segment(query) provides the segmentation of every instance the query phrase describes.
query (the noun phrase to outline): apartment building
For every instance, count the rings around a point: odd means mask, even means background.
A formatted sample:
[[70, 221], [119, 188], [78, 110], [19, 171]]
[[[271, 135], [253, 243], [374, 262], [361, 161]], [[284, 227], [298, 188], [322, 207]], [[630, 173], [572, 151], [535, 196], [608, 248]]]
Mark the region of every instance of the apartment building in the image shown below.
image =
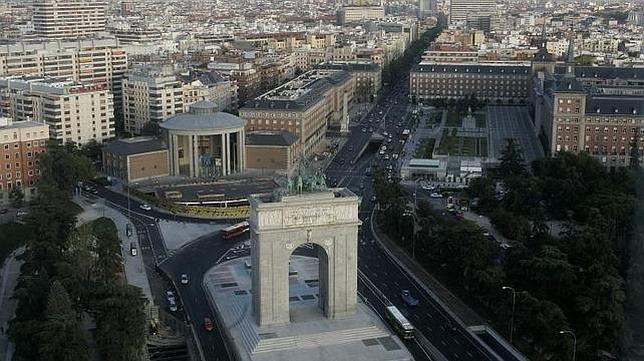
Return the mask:
[[115, 113], [118, 117], [122, 112], [121, 108], [122, 98], [121, 80], [127, 69], [128, 63], [127, 54], [117, 43], [116, 39], [94, 39], [90, 40], [31, 42], [19, 42], [0, 45], [0, 76], [24, 75], [41, 76], [64, 80], [70, 79], [75, 81], [97, 83], [105, 83], [113, 94]]
[[422, 63], [478, 63], [478, 51], [477, 47], [471, 46], [465, 46], [458, 44], [435, 44], [423, 53], [421, 60]]
[[144, 65], [130, 70], [123, 78], [123, 110], [124, 130], [131, 134], [140, 135], [145, 125], [151, 122], [158, 123], [175, 114], [183, 112], [184, 107], [183, 96], [183, 85], [174, 73], [173, 68], [168, 66]]
[[30, 121], [13, 122], [11, 118], [0, 118], [0, 205], [10, 203], [9, 193], [15, 187], [21, 188], [27, 201], [36, 193], [36, 184], [39, 174], [37, 155], [46, 151], [46, 144], [49, 137], [49, 128], [46, 124]]
[[217, 104], [219, 111], [225, 111], [231, 113], [238, 111], [238, 89], [237, 82], [218, 72], [212, 71], [190, 70], [190, 71], [178, 74], [178, 78], [183, 82], [183, 96], [184, 112], [188, 110], [189, 105], [201, 100], [207, 100]]
[[479, 16], [492, 14], [495, 10], [495, 0], [450, 0], [449, 19], [450, 24], [454, 24], [468, 21], [468, 13], [470, 16], [474, 15]]
[[93, 34], [105, 30], [107, 3], [103, 1], [91, 0], [36, 0], [33, 4], [33, 15], [32, 19], [35, 32], [40, 36], [45, 38], [56, 39], [71, 38]]
[[355, 91], [354, 98], [356, 102], [365, 102], [372, 101], [379, 95], [382, 88], [382, 73], [380, 68], [378, 65], [371, 62], [350, 61], [348, 62], [335, 62], [323, 63], [316, 66], [319, 69], [327, 69], [344, 70], [350, 73], [354, 80], [355, 84]]
[[363, 22], [368, 20], [383, 19], [385, 16], [385, 9], [381, 1], [381, 5], [369, 6], [344, 6], [338, 10], [337, 15], [337, 21], [338, 25], [344, 25], [354, 23]]
[[112, 95], [104, 83], [85, 83], [73, 81], [60, 81], [53, 78], [26, 76], [0, 77], [0, 111], [10, 116], [16, 121], [26, 121], [31, 120], [46, 123], [49, 127], [49, 138], [64, 144], [70, 142], [81, 144], [94, 140], [100, 143], [115, 136], [115, 128]]
[[247, 120], [246, 131], [267, 130], [286, 130], [298, 137], [300, 149], [305, 156], [311, 154], [325, 137], [327, 127], [332, 126], [337, 127], [344, 131], [348, 131], [348, 115], [349, 107], [353, 101], [355, 82], [349, 72], [342, 70], [316, 69], [305, 73], [289, 82], [250, 101], [240, 111], [240, 117]]
[[459, 99], [473, 95], [480, 99], [497, 102], [518, 102], [527, 101], [530, 93], [530, 83], [532, 74], [530, 63], [479, 63], [475, 64], [421, 63], [415, 66], [410, 73], [410, 96], [418, 102], [434, 99]]

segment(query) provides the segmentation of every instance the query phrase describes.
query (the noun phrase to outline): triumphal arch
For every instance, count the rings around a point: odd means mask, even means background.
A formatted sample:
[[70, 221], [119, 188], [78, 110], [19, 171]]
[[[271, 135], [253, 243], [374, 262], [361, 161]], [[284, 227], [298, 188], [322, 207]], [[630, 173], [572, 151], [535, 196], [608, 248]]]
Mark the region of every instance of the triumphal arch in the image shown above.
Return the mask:
[[252, 270], [252, 304], [255, 321], [259, 326], [282, 325], [289, 323], [289, 260], [293, 251], [301, 245], [309, 243], [316, 252], [319, 260], [319, 305], [325, 318], [334, 319], [352, 316], [356, 312], [357, 290], [357, 246], [358, 228], [361, 222], [358, 216], [359, 198], [348, 189], [328, 189], [323, 186], [310, 185], [303, 184], [299, 178], [294, 184], [289, 183], [288, 190], [279, 195], [259, 195], [250, 197], [251, 258]]

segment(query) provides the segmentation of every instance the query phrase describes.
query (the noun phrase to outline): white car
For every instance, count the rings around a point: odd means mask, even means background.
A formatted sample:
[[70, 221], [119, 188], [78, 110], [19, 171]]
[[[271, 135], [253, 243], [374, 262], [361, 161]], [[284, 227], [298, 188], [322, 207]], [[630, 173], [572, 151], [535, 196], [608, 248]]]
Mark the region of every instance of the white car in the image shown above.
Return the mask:
[[380, 150], [379, 154], [382, 155], [386, 154], [385, 153], [385, 151], [384, 150]]
[[181, 274], [180, 279], [180, 283], [184, 285], [188, 284], [189, 282], [189, 280], [187, 274]]
[[435, 192], [433, 193], [431, 193], [430, 196], [432, 198], [443, 198], [443, 195], [439, 193]]
[[173, 292], [174, 291], [168, 290], [166, 292], [166, 297], [169, 303], [175, 302], [176, 301], [175, 296]]
[[384, 157], [385, 160], [389, 160], [390, 156], [389, 158], [389, 154], [385, 154]]
[[142, 204], [138, 207], [141, 209], [146, 211], [150, 211], [152, 209], [151, 206], [150, 206], [146, 204]]

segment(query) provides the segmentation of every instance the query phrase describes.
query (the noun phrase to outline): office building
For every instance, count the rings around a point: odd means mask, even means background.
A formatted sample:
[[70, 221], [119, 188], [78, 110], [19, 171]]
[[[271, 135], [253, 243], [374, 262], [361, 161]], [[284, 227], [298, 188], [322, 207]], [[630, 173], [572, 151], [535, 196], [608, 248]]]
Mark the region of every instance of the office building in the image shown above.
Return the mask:
[[345, 62], [338, 62], [324, 63], [316, 65], [316, 69], [331, 69], [348, 71], [354, 79], [355, 85], [355, 90], [354, 97], [356, 102], [372, 102], [380, 93], [382, 86], [382, 73], [379, 66], [373, 62], [353, 61], [347, 61]]
[[495, 0], [450, 0], [450, 12], [449, 16], [450, 24], [466, 23], [468, 19], [468, 14], [471, 14], [471, 17], [491, 15], [495, 10]]
[[49, 137], [49, 128], [46, 124], [30, 121], [22, 121], [14, 122], [9, 118], [0, 118], [0, 205], [10, 203], [9, 193], [15, 187], [21, 188], [25, 196], [25, 200], [29, 200], [36, 192], [36, 184], [39, 174], [37, 155], [46, 151], [46, 144]]
[[468, 96], [474, 96], [479, 99], [494, 102], [522, 102], [527, 101], [530, 93], [531, 68], [529, 63], [478, 63], [474, 64], [466, 63], [420, 63], [413, 68], [410, 74], [410, 96], [418, 102], [422, 102], [433, 99], [462, 99]]
[[41, 37], [53, 39], [74, 38], [94, 34], [101, 31], [105, 31], [107, 3], [103, 1], [87, 0], [36, 0], [33, 4], [33, 20], [34, 31]]
[[289, 131], [297, 136], [304, 156], [310, 155], [325, 137], [326, 131], [329, 126], [337, 127], [342, 131], [348, 131], [348, 115], [349, 107], [353, 101], [355, 82], [349, 72], [342, 70], [315, 69], [303, 74], [295, 79], [248, 102], [240, 111], [240, 116], [248, 121], [246, 126], [247, 131], [264, 130], [285, 130]]
[[256, 131], [247, 133], [246, 142], [246, 165], [248, 170], [264, 170], [287, 174], [291, 174], [297, 166], [301, 153], [299, 149], [299, 143], [296, 136], [292, 133], [288, 131]]
[[435, 14], [437, 11], [437, 0], [419, 0], [419, 16], [422, 18]]
[[26, 121], [31, 120], [46, 123], [49, 127], [49, 138], [63, 143], [74, 142], [82, 145], [93, 139], [100, 143], [115, 136], [115, 126], [113, 112], [113, 102], [112, 95], [104, 83], [84, 83], [73, 81], [61, 81], [52, 78], [20, 76], [0, 77], [0, 110], [4, 114], [11, 116], [15, 121]]

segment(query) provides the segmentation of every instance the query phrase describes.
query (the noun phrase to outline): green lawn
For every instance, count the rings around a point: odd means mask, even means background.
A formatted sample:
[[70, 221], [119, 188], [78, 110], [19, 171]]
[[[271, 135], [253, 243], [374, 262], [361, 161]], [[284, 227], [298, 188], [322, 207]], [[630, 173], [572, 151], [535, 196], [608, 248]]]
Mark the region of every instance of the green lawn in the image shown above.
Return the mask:
[[465, 113], [457, 112], [448, 112], [446, 122], [446, 126], [451, 127], [461, 127], [462, 125], [462, 120], [466, 115]]
[[457, 156], [468, 156], [487, 157], [487, 138], [459, 137], [453, 131], [451, 135], [447, 129], [444, 129], [442, 135], [440, 144], [438, 148], [438, 154], [447, 154]]
[[486, 128], [486, 114], [484, 113], [477, 113], [475, 114], [474, 115], [477, 129], [478, 128]]
[[422, 141], [416, 149], [414, 157], [416, 158], [427, 159], [431, 159], [435, 143], [435, 139], [431, 138], [427, 138], [422, 140]]
[[31, 232], [27, 226], [19, 223], [9, 222], [10, 223], [0, 224], [0, 265], [4, 262], [5, 258], [13, 251], [26, 243], [27, 239], [31, 236]]

